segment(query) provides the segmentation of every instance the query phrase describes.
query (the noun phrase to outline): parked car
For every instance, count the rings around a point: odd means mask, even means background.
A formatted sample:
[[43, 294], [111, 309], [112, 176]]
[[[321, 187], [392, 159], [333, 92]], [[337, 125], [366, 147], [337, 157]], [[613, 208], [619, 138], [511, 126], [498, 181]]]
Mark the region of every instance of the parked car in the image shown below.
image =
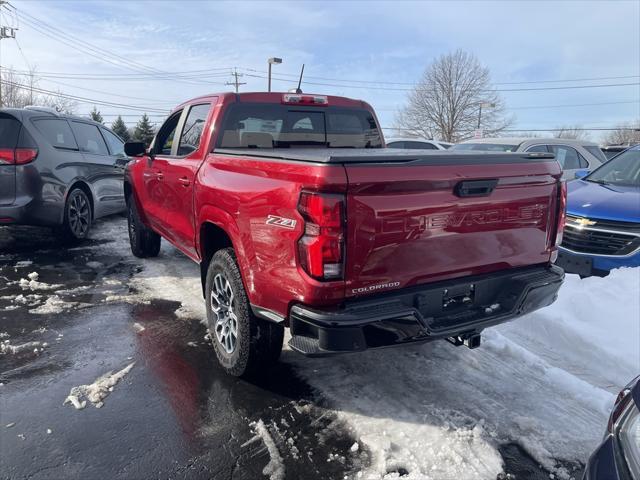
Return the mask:
[[630, 145], [608, 145], [606, 146], [600, 147], [604, 154], [607, 159], [608, 160], [614, 157], [620, 153], [624, 151], [630, 147]]
[[386, 141], [387, 148], [408, 149], [441, 150], [445, 150], [449, 148], [454, 144], [451, 143], [432, 140], [428, 140], [416, 138], [393, 138]]
[[486, 138], [469, 140], [453, 146], [452, 150], [461, 151], [465, 150], [476, 151], [511, 152], [536, 152], [553, 153], [563, 170], [563, 180], [574, 180], [576, 171], [586, 169], [591, 171], [598, 167], [607, 160], [597, 144], [581, 140], [546, 138], [506, 138]]
[[621, 391], [617, 398], [609, 420], [606, 432], [602, 442], [589, 459], [584, 475], [582, 480], [640, 480], [640, 377], [637, 377]]
[[[138, 257], [158, 256], [162, 236], [199, 264], [209, 329], [218, 361], [233, 376], [257, 371], [279, 358], [285, 325], [291, 329], [290, 348], [307, 356], [321, 356], [444, 338], [457, 345], [479, 346], [481, 330], [553, 303], [565, 273], [553, 264], [564, 215], [565, 190], [559, 166], [551, 154], [480, 155], [473, 153], [408, 152], [383, 148], [384, 139], [374, 112], [367, 103], [342, 97], [275, 93], [225, 93], [195, 98], [177, 107], [161, 127], [147, 152], [142, 143], [126, 143], [125, 151], [136, 158], [126, 167], [125, 180], [131, 250]], [[276, 127], [265, 133], [265, 122]]]
[[21, 109], [0, 109], [0, 225], [32, 225], [58, 227], [63, 236], [72, 239], [82, 239], [86, 237], [94, 219], [125, 210], [123, 181], [124, 167], [128, 160], [124, 153], [124, 142], [110, 130], [99, 123], [73, 116], [60, 114], [51, 109], [39, 107], [28, 107]]
[[[594, 274], [603, 275], [615, 268], [640, 266], [640, 145], [628, 149], [583, 178], [569, 184], [566, 226], [557, 264], [563, 267], [566, 271], [586, 276]], [[587, 172], [578, 172], [579, 176]]]

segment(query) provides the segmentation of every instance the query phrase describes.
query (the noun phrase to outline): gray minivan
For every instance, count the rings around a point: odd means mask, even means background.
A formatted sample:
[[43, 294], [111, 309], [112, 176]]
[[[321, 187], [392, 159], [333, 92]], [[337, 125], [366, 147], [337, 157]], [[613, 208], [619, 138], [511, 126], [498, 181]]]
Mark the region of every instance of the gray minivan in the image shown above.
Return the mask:
[[82, 239], [87, 236], [93, 220], [103, 216], [120, 212], [125, 209], [123, 186], [124, 167], [128, 161], [122, 140], [102, 124], [71, 115], [64, 115], [43, 107], [27, 107], [22, 109], [0, 108], [0, 225], [10, 225], [14, 224], [58, 227], [63, 236], [70, 239]]

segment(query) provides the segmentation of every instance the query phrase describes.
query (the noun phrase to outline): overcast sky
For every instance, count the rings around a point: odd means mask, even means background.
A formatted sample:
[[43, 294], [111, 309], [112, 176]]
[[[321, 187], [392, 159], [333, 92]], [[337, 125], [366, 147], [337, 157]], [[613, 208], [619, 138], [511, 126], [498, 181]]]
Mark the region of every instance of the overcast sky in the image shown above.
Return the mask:
[[[241, 91], [266, 90], [266, 58], [274, 56], [283, 57], [283, 64], [274, 67], [274, 89], [283, 91], [294, 86], [301, 64], [306, 63], [303, 91], [363, 98], [376, 108], [383, 126], [393, 126], [395, 111], [401, 106], [412, 83], [417, 81], [427, 65], [438, 55], [460, 48], [474, 53], [489, 70], [497, 89], [540, 88], [631, 83], [636, 85], [592, 88], [515, 91], [503, 93], [509, 112], [516, 115], [516, 128], [551, 128], [567, 124], [589, 127], [605, 127], [640, 118], [640, 1], [435, 2], [276, 2], [98, 1], [59, 2], [15, 0], [11, 2], [22, 16], [16, 40], [1, 40], [1, 66], [25, 71], [30, 64], [43, 74], [38, 87], [147, 110], [156, 121], [177, 103], [204, 93], [228, 91], [233, 66], [243, 73]], [[109, 124], [119, 112], [131, 126], [142, 111], [97, 105]], [[52, 78], [53, 73], [96, 75], [89, 78]], [[192, 71], [200, 71], [189, 80], [166, 77]], [[77, 104], [77, 113], [86, 114], [93, 106], [91, 102]], [[16, 19], [4, 9], [3, 24], [15, 25]], [[135, 63], [126, 65], [108, 54], [120, 55]]]

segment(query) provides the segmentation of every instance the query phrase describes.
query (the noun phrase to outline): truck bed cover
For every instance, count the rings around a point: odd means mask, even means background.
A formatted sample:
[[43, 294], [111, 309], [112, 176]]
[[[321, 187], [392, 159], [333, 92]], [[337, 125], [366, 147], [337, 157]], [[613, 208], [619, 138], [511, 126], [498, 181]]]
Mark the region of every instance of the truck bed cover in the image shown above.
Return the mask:
[[228, 155], [248, 157], [331, 164], [380, 163], [410, 163], [418, 165], [474, 165], [523, 163], [555, 161], [555, 155], [548, 153], [514, 153], [492, 152], [454, 152], [427, 150], [405, 149], [372, 149], [360, 148], [356, 149], [326, 148], [278, 148], [276, 149], [215, 149], [213, 153]]

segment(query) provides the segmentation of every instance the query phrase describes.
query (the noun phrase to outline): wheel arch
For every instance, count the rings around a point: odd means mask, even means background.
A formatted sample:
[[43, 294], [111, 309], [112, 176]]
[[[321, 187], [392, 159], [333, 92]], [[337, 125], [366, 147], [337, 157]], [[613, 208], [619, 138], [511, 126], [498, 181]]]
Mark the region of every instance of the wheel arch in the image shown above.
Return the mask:
[[[84, 180], [80, 179], [74, 179], [70, 184], [66, 191], [64, 199], [64, 203], [66, 206], [66, 202], [71, 192], [76, 189], [81, 189], [88, 197], [91, 209], [91, 216], [92, 222], [96, 217], [96, 212], [95, 197], [93, 191], [90, 186], [89, 183]], [[64, 222], [65, 209], [63, 209], [61, 222]]]
[[248, 259], [252, 256], [247, 252], [243, 242], [239, 227], [234, 217], [223, 209], [213, 205], [206, 204], [197, 209], [197, 222], [198, 228], [196, 232], [195, 246], [201, 260], [201, 274], [203, 293], [205, 285], [206, 275], [211, 257], [221, 248], [233, 247], [247, 295], [250, 301], [253, 301], [256, 294], [253, 278], [253, 271]]
[[203, 295], [205, 297], [205, 286], [207, 273], [209, 265], [214, 254], [218, 251], [225, 248], [232, 248], [237, 252], [230, 237], [222, 227], [210, 221], [205, 221], [200, 226], [198, 234], [198, 241], [201, 260], [200, 262], [201, 280]]

